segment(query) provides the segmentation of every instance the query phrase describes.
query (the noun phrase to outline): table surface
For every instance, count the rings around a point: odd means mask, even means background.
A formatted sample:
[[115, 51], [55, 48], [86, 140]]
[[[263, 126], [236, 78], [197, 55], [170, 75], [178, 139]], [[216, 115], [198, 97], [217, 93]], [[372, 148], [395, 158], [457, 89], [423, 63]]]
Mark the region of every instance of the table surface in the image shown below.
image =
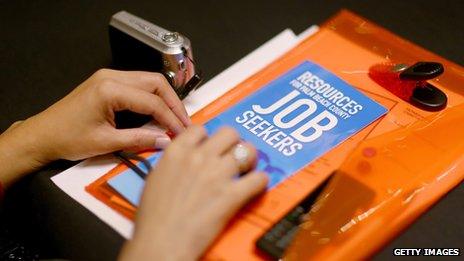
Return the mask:
[[[284, 29], [289, 27], [298, 33], [313, 24], [319, 24], [342, 8], [347, 8], [426, 48], [462, 65], [464, 61], [464, 23], [462, 17], [464, 1], [322, 1], [226, 1], [58, 1], [0, 0], [0, 101], [1, 107], [0, 128], [3, 132], [13, 121], [24, 119], [44, 109], [65, 95], [99, 68], [106, 67], [111, 63], [107, 32], [108, 20], [113, 13], [123, 9], [166, 27], [185, 33], [193, 43], [195, 56], [209, 79]], [[9, 191], [3, 207], [1, 216], [4, 234], [17, 238], [40, 252], [42, 257], [55, 257], [77, 260], [114, 260], [123, 242], [122, 237], [65, 194], [50, 181], [50, 177], [74, 163], [62, 161], [55, 163], [36, 174], [26, 178]], [[464, 239], [464, 202], [464, 187], [462, 183], [375, 256], [379, 259], [390, 259], [394, 247], [462, 247]]]

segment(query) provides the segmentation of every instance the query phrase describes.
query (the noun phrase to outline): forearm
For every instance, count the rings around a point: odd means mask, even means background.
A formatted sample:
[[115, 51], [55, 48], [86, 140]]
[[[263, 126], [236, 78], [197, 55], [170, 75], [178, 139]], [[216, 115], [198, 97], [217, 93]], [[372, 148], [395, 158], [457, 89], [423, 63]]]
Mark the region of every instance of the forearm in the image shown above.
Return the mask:
[[0, 180], [4, 187], [8, 187], [9, 186], [22, 177], [40, 168], [50, 162], [44, 152], [43, 140], [34, 131], [34, 119], [31, 118], [25, 121], [13, 124], [10, 128], [0, 135]]
[[0, 182], [7, 186], [23, 176], [37, 170], [46, 164], [57, 159], [78, 160], [125, 149], [164, 149], [171, 140], [163, 131], [143, 128], [116, 129], [114, 115], [116, 111], [129, 110], [134, 112], [153, 116], [160, 124], [177, 134], [181, 132], [190, 124], [190, 120], [182, 102], [162, 74], [146, 72], [128, 72], [108, 70], [100, 70], [85, 81], [65, 97], [41, 113], [13, 126], [0, 135]]

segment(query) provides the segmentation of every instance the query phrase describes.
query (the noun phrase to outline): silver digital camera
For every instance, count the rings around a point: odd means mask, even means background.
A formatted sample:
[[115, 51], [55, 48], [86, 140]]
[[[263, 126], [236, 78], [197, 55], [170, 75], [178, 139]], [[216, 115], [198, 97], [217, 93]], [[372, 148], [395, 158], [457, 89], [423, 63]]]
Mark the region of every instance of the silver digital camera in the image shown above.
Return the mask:
[[191, 44], [188, 38], [179, 33], [169, 31], [131, 14], [125, 11], [120, 11], [112, 16], [109, 25], [109, 33], [112, 56], [112, 67], [121, 70], [139, 70], [157, 72], [163, 73], [180, 98], [182, 99], [186, 97], [190, 91], [198, 87], [202, 79], [201, 74], [195, 63], [193, 58]]

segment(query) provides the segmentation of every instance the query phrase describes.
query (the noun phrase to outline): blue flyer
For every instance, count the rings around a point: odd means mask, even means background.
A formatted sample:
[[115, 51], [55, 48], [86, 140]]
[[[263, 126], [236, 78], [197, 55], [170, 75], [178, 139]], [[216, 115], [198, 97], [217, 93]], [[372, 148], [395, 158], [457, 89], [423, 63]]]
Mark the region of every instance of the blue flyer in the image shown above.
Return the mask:
[[[139, 205], [140, 198], [142, 194], [145, 181], [136, 173], [133, 170], [129, 169], [120, 174], [108, 180], [108, 184], [132, 204], [135, 206]], [[157, 162], [163, 153], [156, 153], [147, 158], [147, 160], [153, 167]], [[149, 172], [148, 171], [144, 164], [138, 162], [137, 166], [145, 173]]]
[[[220, 127], [229, 126], [237, 130], [243, 140], [252, 143], [258, 151], [258, 160], [257, 169], [266, 172], [270, 179], [268, 189], [274, 187], [302, 168], [315, 160], [386, 113], [386, 109], [333, 74], [313, 62], [306, 61], [252, 94], [205, 124], [209, 134], [215, 133]], [[133, 172], [129, 170], [108, 181], [110, 185], [114, 188], [133, 204], [137, 206], [143, 185], [129, 186], [132, 182], [130, 177], [141, 179]]]

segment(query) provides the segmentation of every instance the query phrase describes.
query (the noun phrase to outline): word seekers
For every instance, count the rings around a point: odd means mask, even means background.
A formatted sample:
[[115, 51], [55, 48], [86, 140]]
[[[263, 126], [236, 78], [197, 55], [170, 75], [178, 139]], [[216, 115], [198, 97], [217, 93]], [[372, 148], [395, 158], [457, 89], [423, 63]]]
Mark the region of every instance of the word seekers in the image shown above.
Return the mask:
[[[243, 112], [241, 116], [236, 117], [235, 121], [240, 124], [246, 129], [286, 156], [290, 156], [303, 148], [302, 143], [306, 143], [311, 142], [319, 138], [325, 131], [329, 131], [337, 125], [338, 121], [337, 117], [325, 110], [314, 116], [318, 106], [314, 100], [306, 98], [294, 99], [303, 96], [298, 90], [294, 90], [264, 109], [261, 105], [251, 105], [252, 109]], [[259, 115], [269, 115], [274, 114], [272, 118], [272, 124]], [[287, 135], [283, 130], [292, 128], [297, 128]]]

